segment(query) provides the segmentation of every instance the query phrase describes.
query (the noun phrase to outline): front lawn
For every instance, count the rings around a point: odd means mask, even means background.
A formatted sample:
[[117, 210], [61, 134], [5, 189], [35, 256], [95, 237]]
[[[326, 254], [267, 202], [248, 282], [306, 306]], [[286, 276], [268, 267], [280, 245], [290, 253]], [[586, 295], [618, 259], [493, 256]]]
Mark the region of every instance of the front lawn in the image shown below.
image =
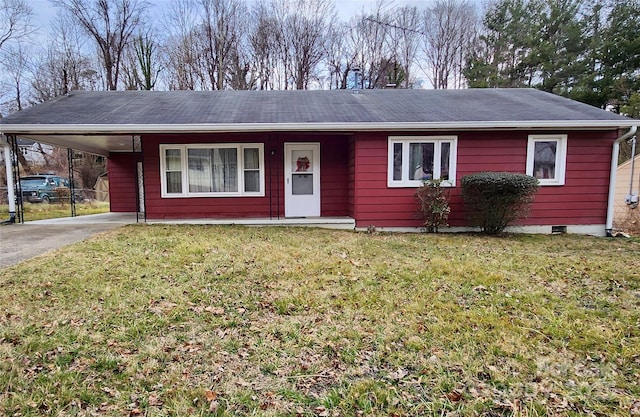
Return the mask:
[[[24, 222], [30, 221], [66, 217], [71, 217], [71, 207], [68, 202], [62, 203], [53, 203], [49, 204], [37, 203], [28, 203], [24, 202]], [[105, 213], [109, 212], [109, 203], [96, 201], [95, 200], [75, 204], [76, 212], [76, 216], [84, 215]], [[9, 208], [7, 204], [0, 205], [0, 219], [4, 220], [9, 217]]]
[[495, 238], [471, 235], [371, 234], [298, 228], [261, 228], [198, 226], [130, 225], [0, 272], [0, 414], [28, 416], [240, 416], [619, 416], [640, 415], [640, 240], [558, 236], [518, 236]]

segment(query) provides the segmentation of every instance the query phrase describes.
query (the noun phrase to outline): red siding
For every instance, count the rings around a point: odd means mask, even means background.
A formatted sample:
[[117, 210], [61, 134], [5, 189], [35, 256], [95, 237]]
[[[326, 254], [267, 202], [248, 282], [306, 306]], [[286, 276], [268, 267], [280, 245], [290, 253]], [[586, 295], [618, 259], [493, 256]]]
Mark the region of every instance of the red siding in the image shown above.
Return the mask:
[[351, 137], [348, 144], [348, 176], [347, 180], [348, 184], [348, 216], [355, 218], [356, 216], [356, 212], [355, 208], [357, 207], [356, 192], [356, 184], [358, 183], [356, 177], [356, 164], [355, 162], [357, 157], [356, 152], [357, 149], [355, 139], [354, 137]]
[[136, 162], [138, 155], [131, 153], [111, 153], [108, 159], [107, 167], [109, 182], [110, 210], [113, 212], [135, 212], [137, 209], [137, 173]]
[[[268, 217], [275, 218], [284, 216], [284, 142], [321, 142], [321, 216], [348, 216], [348, 184], [346, 180], [348, 173], [348, 139], [343, 135], [273, 134], [231, 134], [171, 135], [147, 135], [143, 137], [146, 205], [147, 218], [225, 218], [244, 217], [249, 218]], [[207, 197], [185, 198], [161, 198], [161, 191], [159, 157], [159, 144], [214, 143], [265, 143], [265, 197]]]
[[[566, 180], [564, 186], [542, 186], [532, 206], [531, 215], [522, 222], [529, 225], [570, 225], [605, 224], [609, 173], [612, 143], [618, 133], [614, 131], [599, 132], [568, 132]], [[373, 225], [387, 227], [418, 227], [422, 224], [418, 217], [414, 188], [387, 188], [387, 139], [390, 134], [383, 132], [358, 134], [355, 151], [356, 159], [356, 183], [354, 216], [358, 227]], [[450, 189], [451, 214], [449, 220], [451, 226], [466, 226], [465, 212], [460, 189], [460, 179], [465, 175], [481, 171], [503, 171], [524, 173], [526, 168], [527, 146], [528, 135], [541, 132], [512, 131], [508, 132], [461, 132], [457, 134], [458, 140], [456, 187]], [[435, 136], [439, 133], [427, 133]], [[552, 132], [562, 134], [567, 132]]]
[[[387, 160], [388, 136], [404, 134], [400, 132], [363, 132], [351, 135], [343, 134], [275, 133], [250, 133], [163, 135], [144, 135], [143, 142], [147, 218], [191, 218], [284, 217], [284, 142], [321, 142], [321, 216], [350, 216], [356, 219], [358, 227], [376, 226], [387, 227], [418, 227], [422, 224], [418, 216], [414, 188], [387, 188]], [[457, 157], [457, 185], [450, 189], [450, 226], [466, 226], [465, 213], [460, 192], [460, 179], [468, 174], [480, 171], [494, 171], [525, 172], [528, 134], [540, 133], [568, 134], [566, 182], [564, 186], [543, 186], [536, 196], [529, 218], [523, 223], [533, 225], [559, 225], [604, 224], [607, 201], [609, 171], [612, 143], [617, 136], [616, 131], [584, 132], [484, 131], [479, 132], [445, 132], [446, 136], [456, 134], [458, 138]], [[265, 181], [266, 189], [264, 197], [240, 197], [160, 198], [159, 145], [175, 143], [225, 143], [255, 142], [265, 144]], [[112, 154], [109, 161], [112, 211], [135, 211], [135, 160], [133, 154]], [[436, 136], [438, 132], [424, 133]]]
[[349, 184], [347, 180], [349, 173], [348, 160], [349, 162], [349, 141], [347, 137], [343, 136], [325, 137], [321, 142], [321, 216], [344, 216], [348, 215]]

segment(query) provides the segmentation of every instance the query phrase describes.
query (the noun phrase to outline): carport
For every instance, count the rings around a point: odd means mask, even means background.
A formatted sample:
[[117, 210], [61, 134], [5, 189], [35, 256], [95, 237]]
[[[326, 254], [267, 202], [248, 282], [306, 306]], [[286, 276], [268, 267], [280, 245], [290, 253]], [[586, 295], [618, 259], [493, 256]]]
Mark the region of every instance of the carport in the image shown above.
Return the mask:
[[[140, 136], [94, 134], [84, 131], [73, 130], [67, 133], [60, 133], [59, 129], [50, 126], [44, 129], [38, 126], [14, 125], [10, 128], [3, 124], [0, 136], [0, 142], [3, 148], [5, 162], [10, 218], [4, 223], [24, 223], [24, 201], [20, 184], [19, 154], [18, 137], [52, 145], [67, 149], [68, 167], [68, 176], [71, 183], [70, 201], [70, 218], [76, 217], [74, 194], [74, 164], [73, 151], [79, 151], [100, 156], [109, 157], [110, 152], [131, 152], [135, 155], [141, 151]], [[144, 218], [144, 205], [142, 195], [140, 191], [143, 182], [142, 175], [141, 163], [131, 169], [138, 169], [138, 184], [134, 185], [137, 195], [136, 221]]]

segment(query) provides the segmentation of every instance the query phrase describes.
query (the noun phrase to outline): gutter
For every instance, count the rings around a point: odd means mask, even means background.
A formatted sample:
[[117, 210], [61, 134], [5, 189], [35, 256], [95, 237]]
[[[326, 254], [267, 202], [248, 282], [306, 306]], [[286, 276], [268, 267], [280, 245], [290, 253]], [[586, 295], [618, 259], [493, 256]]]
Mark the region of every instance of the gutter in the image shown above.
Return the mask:
[[292, 123], [204, 123], [182, 124], [29, 124], [12, 124], [6, 121], [0, 125], [0, 132], [7, 134], [25, 135], [82, 135], [121, 134], [125, 135], [151, 133], [191, 133], [234, 132], [306, 131], [384, 131], [393, 130], [397, 131], [446, 130], [475, 130], [508, 129], [521, 130], [544, 129], [586, 130], [591, 128], [600, 129], [607, 129], [631, 126], [619, 120], [575, 120], [497, 121], [492, 121], [403, 122], [307, 122], [303, 121]]
[[612, 237], [615, 197], [615, 188], [619, 153], [620, 143], [633, 136], [637, 131], [638, 125], [630, 126], [630, 130], [615, 140], [613, 146], [610, 177], [606, 223], [606, 234], [608, 237]]

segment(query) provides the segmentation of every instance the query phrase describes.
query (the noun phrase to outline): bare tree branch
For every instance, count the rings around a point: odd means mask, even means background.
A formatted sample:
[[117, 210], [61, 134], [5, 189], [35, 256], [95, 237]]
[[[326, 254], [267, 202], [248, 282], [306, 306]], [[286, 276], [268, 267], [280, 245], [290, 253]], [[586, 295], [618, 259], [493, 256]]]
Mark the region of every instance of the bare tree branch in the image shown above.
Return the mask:
[[34, 30], [30, 23], [33, 12], [30, 6], [23, 0], [0, 0], [0, 51], [3, 45], [11, 40], [18, 41], [30, 36]]
[[[424, 11], [424, 35], [422, 48], [426, 61], [426, 71], [435, 89], [449, 88], [449, 83], [463, 80], [461, 75], [464, 62], [474, 34], [475, 23], [477, 19], [473, 5], [467, 0], [436, 0], [433, 6]], [[462, 87], [462, 85], [455, 85], [455, 87]]]
[[143, 14], [149, 4], [144, 0], [96, 0], [92, 1], [82, 0], [51, 0], [53, 4], [69, 11], [78, 21], [85, 30], [95, 41], [99, 51], [106, 77], [106, 89], [111, 90], [116, 90], [118, 86], [119, 74], [121, 68], [125, 48], [131, 40], [133, 34], [141, 24]]

